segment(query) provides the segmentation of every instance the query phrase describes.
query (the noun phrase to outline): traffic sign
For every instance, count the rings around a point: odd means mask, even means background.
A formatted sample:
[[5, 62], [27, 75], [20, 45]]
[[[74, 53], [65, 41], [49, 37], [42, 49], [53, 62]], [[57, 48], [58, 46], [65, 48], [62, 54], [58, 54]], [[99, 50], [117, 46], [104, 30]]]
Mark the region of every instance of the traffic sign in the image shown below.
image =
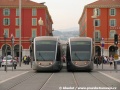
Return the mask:
[[101, 46], [104, 47], [104, 42], [105, 44], [104, 39], [105, 38], [102, 38], [101, 41]]

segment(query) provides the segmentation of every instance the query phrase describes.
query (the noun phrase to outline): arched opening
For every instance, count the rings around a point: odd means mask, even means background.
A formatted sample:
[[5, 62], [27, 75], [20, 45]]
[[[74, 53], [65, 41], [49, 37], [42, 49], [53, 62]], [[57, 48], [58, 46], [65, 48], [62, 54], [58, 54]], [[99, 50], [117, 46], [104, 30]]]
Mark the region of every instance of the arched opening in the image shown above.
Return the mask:
[[6, 44], [7, 45], [3, 45], [2, 50], [2, 56], [6, 56], [6, 54], [9, 55], [11, 55], [11, 47], [10, 46]]
[[114, 46], [110, 46], [109, 49], [109, 56], [112, 56], [110, 55], [114, 56], [115, 52], [115, 47]]
[[95, 49], [96, 55], [101, 56], [101, 50], [100, 46], [95, 46]]
[[[15, 45], [14, 48], [14, 56], [19, 57], [19, 45]], [[21, 48], [21, 57], [22, 55], [22, 46]]]

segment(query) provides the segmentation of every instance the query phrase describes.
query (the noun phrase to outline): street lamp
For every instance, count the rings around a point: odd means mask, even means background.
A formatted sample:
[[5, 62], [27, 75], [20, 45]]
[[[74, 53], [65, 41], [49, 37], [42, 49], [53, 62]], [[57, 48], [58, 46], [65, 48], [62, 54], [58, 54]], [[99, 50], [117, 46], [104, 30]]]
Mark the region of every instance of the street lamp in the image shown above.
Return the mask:
[[5, 53], [6, 61], [6, 65], [4, 66], [5, 68], [4, 69], [7, 73], [7, 51], [6, 40], [7, 36], [5, 32], [3, 35], [4, 36], [5, 44]]
[[104, 42], [105, 44], [104, 39], [103, 37], [101, 40], [102, 52], [102, 70], [103, 68], [103, 62], [104, 56], [103, 58], [104, 48]]
[[19, 0], [19, 32], [20, 30], [19, 35], [19, 65], [21, 68], [21, 57], [22, 59], [21, 55], [22, 57], [21, 52], [21, 20], [22, 22], [21, 17], [22, 17], [21, 14], [22, 4], [21, 6], [22, 0]]
[[13, 65], [14, 53], [14, 39], [15, 41], [13, 34], [11, 34], [11, 38], [12, 46], [12, 72], [13, 70]]
[[94, 57], [95, 55], [95, 20], [97, 17], [97, 9], [95, 7], [94, 12], [94, 14], [95, 15], [91, 16], [94, 20]]
[[[97, 9], [95, 7], [94, 11], [94, 15], [90, 17], [94, 19], [94, 54], [93, 54], [95, 58], [95, 51], [96, 53], [95, 48], [95, 20], [97, 17]], [[98, 66], [98, 59], [97, 61], [97, 68]]]
[[40, 24], [40, 36], [42, 36], [42, 31], [43, 21], [41, 17], [40, 18], [38, 21], [39, 26]]

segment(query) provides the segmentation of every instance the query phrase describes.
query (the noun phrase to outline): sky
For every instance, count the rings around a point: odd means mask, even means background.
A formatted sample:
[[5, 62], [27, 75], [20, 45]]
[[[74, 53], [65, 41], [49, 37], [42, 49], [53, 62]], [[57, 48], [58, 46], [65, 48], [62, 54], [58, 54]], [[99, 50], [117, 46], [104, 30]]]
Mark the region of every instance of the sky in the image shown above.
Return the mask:
[[85, 5], [86, 5], [93, 2], [98, 1], [96, 0], [32, 0], [30, 1], [39, 2], [37, 3], [45, 2], [45, 4], [48, 8], [48, 10], [52, 18], [53, 22], [53, 29], [56, 30], [63, 30], [76, 27], [79, 27], [78, 22], [81, 16]]

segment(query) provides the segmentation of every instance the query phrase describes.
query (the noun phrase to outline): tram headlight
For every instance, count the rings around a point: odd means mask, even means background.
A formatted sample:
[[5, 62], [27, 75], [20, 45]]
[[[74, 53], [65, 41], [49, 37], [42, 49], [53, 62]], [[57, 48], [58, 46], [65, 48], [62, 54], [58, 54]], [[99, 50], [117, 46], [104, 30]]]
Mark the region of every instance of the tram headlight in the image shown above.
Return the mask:
[[52, 62], [50, 62], [49, 65], [52, 65]]
[[87, 61], [83, 64], [87, 65], [89, 63]]
[[76, 65], [79, 63], [75, 62], [75, 66]]

